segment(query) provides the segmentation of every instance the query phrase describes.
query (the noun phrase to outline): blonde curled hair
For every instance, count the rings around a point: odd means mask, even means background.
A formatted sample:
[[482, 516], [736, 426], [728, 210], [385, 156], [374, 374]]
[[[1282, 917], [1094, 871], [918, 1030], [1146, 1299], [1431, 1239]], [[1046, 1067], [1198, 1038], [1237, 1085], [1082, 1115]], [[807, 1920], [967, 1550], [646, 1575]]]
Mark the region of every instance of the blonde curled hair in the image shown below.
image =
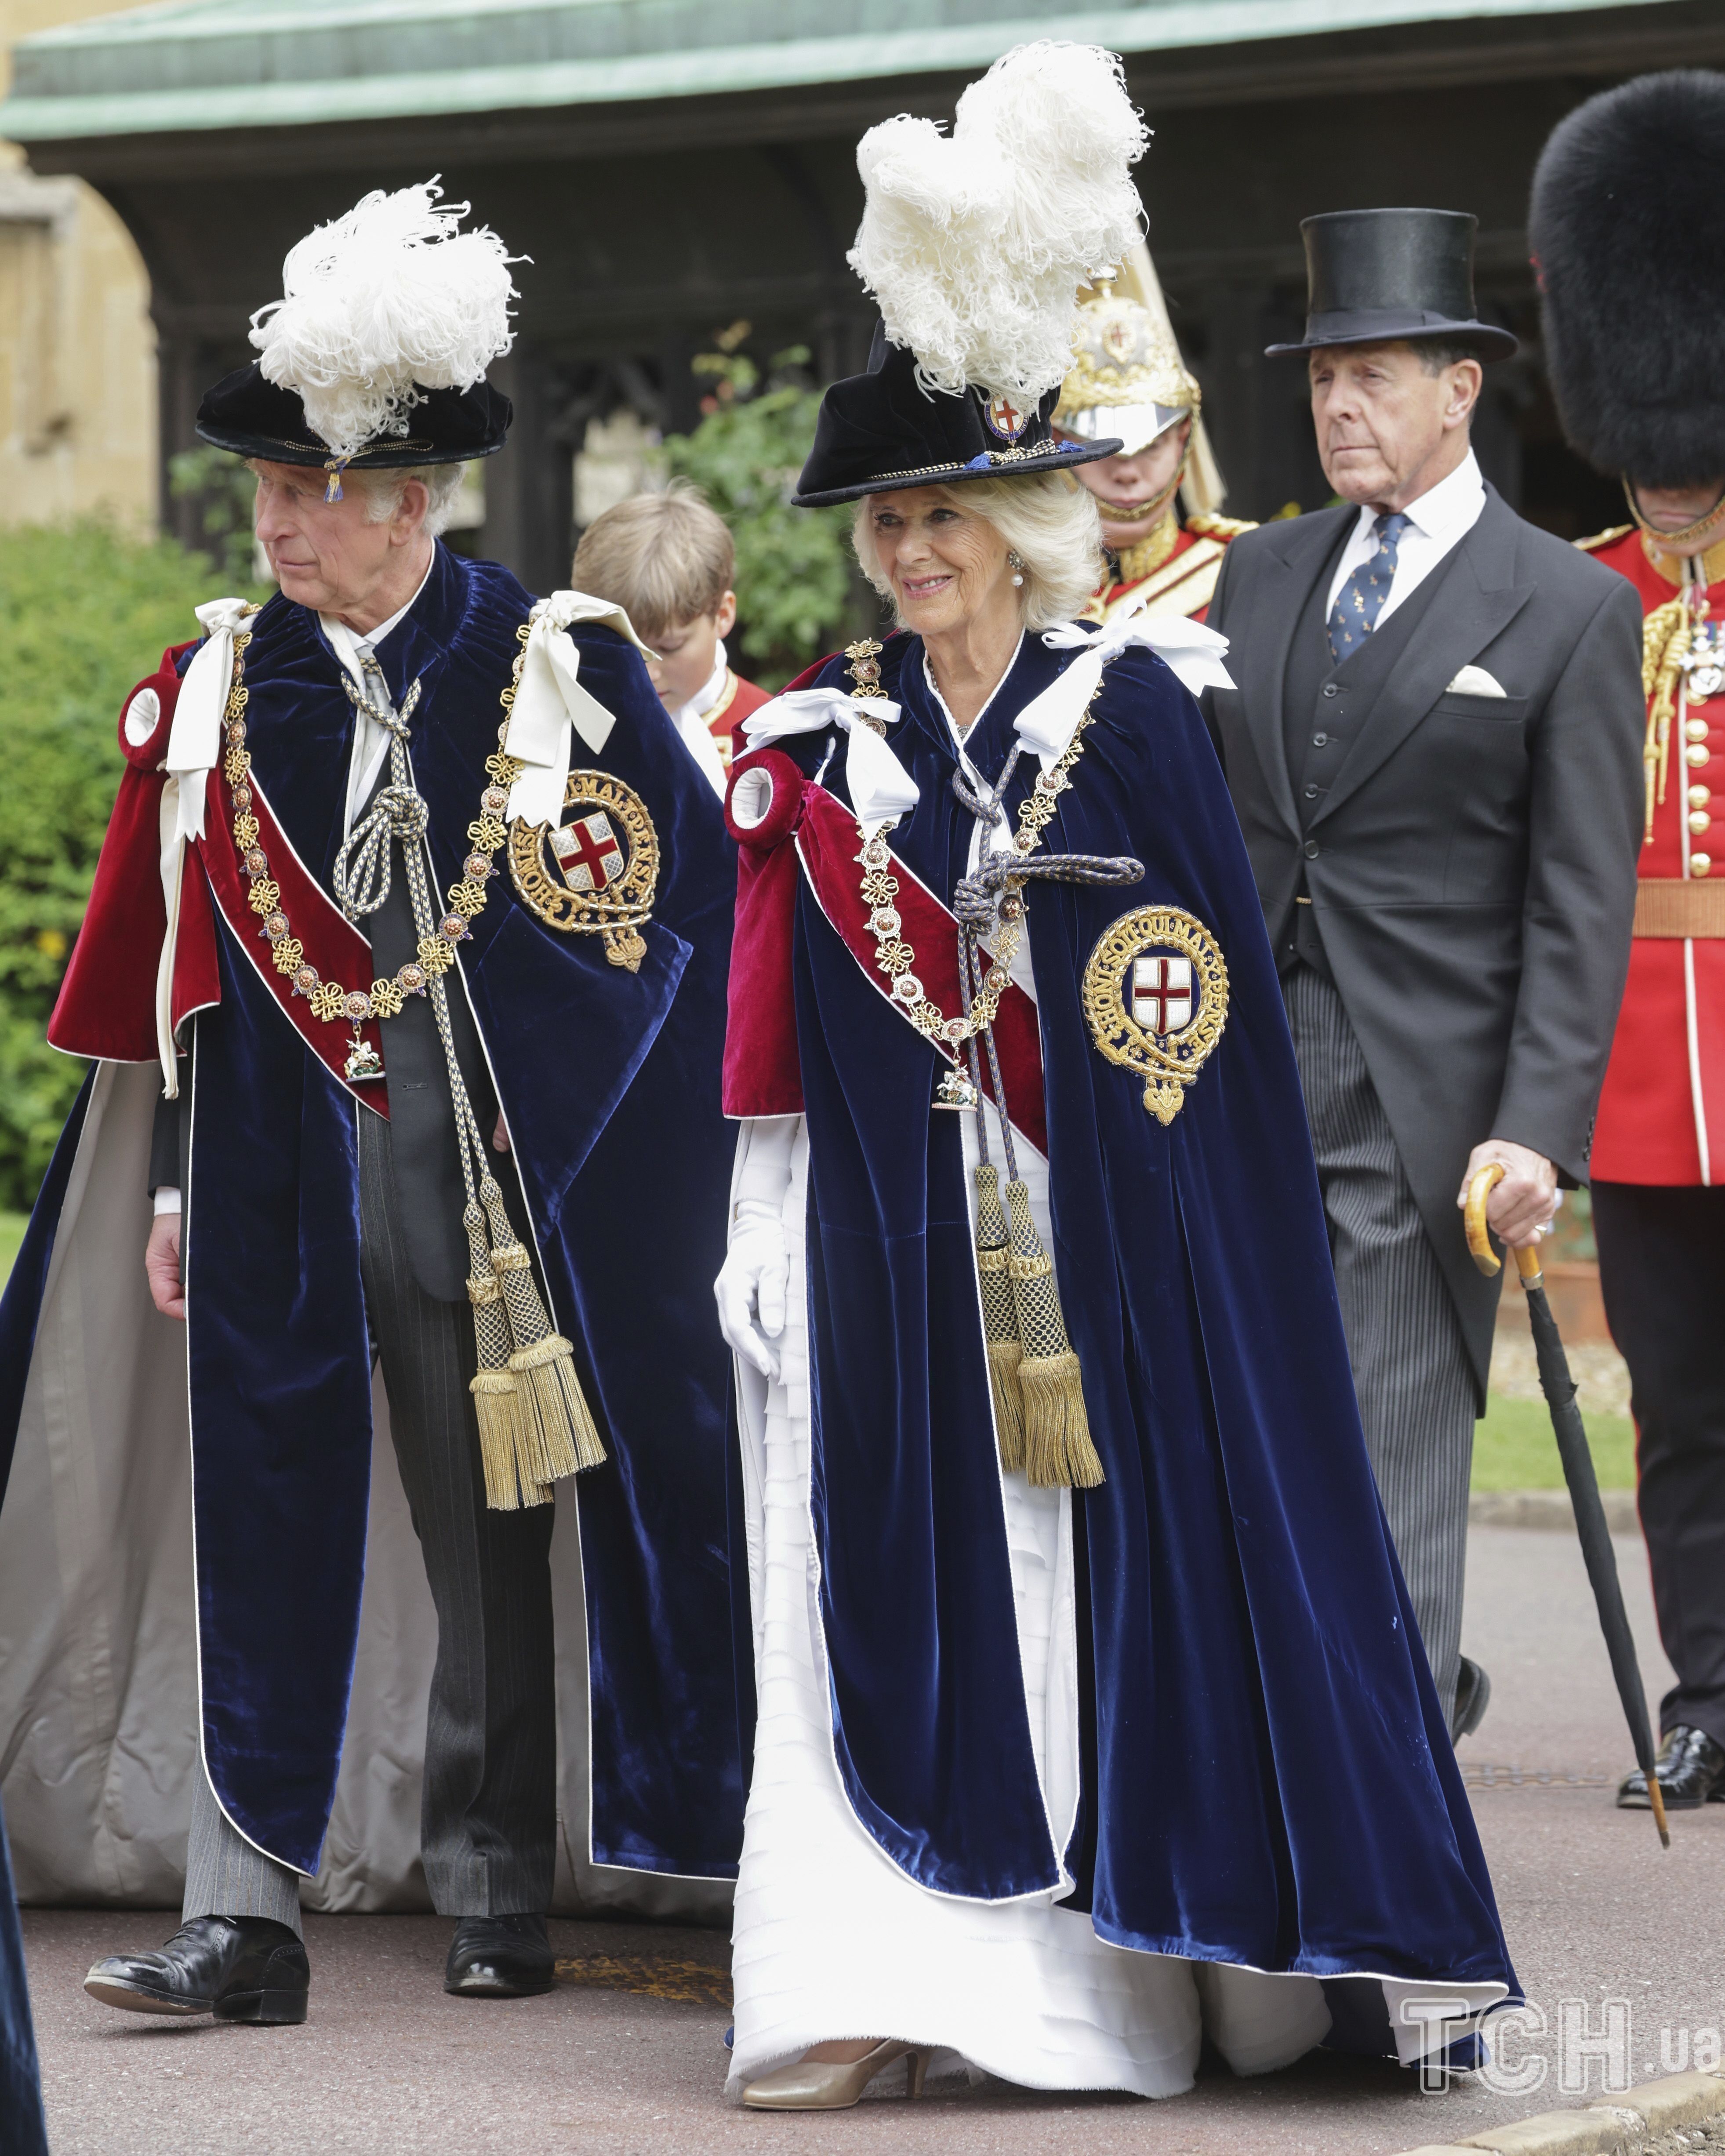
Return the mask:
[[[1101, 582], [1105, 563], [1096, 499], [1069, 473], [1056, 471], [1014, 477], [991, 477], [934, 489], [952, 505], [988, 522], [1024, 564], [1021, 602], [1024, 626], [1036, 632], [1076, 616]], [[885, 599], [893, 599], [892, 584], [879, 561], [871, 518], [872, 495], [857, 502], [851, 540], [862, 573]]]

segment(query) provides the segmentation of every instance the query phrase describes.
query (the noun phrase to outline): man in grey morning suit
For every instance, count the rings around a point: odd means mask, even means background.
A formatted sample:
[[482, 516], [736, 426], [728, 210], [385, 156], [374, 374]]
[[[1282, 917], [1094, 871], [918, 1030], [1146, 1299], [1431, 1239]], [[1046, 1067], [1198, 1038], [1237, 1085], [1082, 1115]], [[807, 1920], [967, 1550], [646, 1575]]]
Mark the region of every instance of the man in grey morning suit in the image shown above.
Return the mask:
[[1306, 339], [1271, 351], [1307, 355], [1319, 451], [1330, 484], [1348, 505], [1250, 531], [1230, 547], [1208, 619], [1230, 637], [1234, 690], [1211, 691], [1211, 721], [1257, 877], [1302, 1076], [1367, 1441], [1440, 1695], [1457, 1736], [1478, 1725], [1490, 1686], [1459, 1650], [1473, 1422], [1482, 1411], [1499, 1284], [1473, 1268], [1456, 1209], [1467, 1178], [1490, 1160], [1505, 1166], [1488, 1217], [1504, 1241], [1524, 1245], [1548, 1230], [1562, 1185], [1584, 1180], [1593, 1119], [1627, 967], [1640, 820], [1642, 706], [1639, 608], [1620, 578], [1516, 516], [1481, 477], [1467, 439], [1485, 361], [1513, 351], [1514, 338], [1475, 319], [1471, 216], [1428, 210], [1377, 210], [1307, 219], [1310, 313]]

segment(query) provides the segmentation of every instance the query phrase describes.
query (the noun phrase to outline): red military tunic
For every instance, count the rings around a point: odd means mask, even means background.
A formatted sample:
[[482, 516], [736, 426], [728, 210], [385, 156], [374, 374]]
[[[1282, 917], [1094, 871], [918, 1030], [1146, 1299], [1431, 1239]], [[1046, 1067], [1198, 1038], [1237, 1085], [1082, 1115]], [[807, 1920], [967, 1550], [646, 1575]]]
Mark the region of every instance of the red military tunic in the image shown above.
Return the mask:
[[770, 700], [768, 693], [727, 667], [726, 683], [716, 703], [706, 715], [706, 723], [717, 745], [727, 772], [734, 754], [745, 753], [747, 745], [740, 731], [743, 721]]
[[[1656, 762], [1651, 774], [1651, 834], [1640, 854], [1635, 929], [1628, 980], [1598, 1113], [1590, 1166], [1595, 1179], [1637, 1184], [1725, 1184], [1725, 690], [1704, 699], [1692, 696], [1670, 645], [1672, 632], [1682, 627], [1681, 564], [1652, 552], [1633, 526], [1579, 543], [1636, 585], [1646, 617], [1644, 665], [1650, 691], [1650, 752], [1658, 754], [1653, 724], [1663, 689], [1670, 728], [1663, 800], [1659, 800]], [[1725, 619], [1725, 544], [1711, 549], [1702, 565], [1711, 587], [1712, 620]]]
[[1140, 600], [1149, 613], [1173, 613], [1203, 619], [1214, 591], [1227, 544], [1235, 536], [1255, 527], [1250, 523], [1213, 515], [1195, 515], [1181, 526], [1171, 510], [1166, 521], [1145, 540], [1127, 550], [1119, 557], [1119, 578], [1101, 587], [1083, 610], [1081, 618], [1105, 624]]

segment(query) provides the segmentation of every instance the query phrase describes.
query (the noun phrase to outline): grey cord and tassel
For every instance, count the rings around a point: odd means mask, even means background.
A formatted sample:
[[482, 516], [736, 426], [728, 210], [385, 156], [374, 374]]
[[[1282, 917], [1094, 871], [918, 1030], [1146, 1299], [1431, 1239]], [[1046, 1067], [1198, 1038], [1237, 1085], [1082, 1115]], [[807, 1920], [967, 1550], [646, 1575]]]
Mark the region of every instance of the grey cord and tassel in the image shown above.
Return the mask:
[[[479, 1365], [470, 1388], [475, 1406], [489, 1508], [507, 1510], [551, 1502], [554, 1481], [603, 1462], [607, 1456], [574, 1369], [572, 1343], [553, 1330], [532, 1275], [531, 1256], [513, 1231], [458, 1064], [443, 978], [428, 969], [427, 986], [449, 1081], [466, 1201], [462, 1218], [470, 1247], [469, 1295], [475, 1322]], [[423, 840], [429, 810], [413, 784], [405, 747], [419, 685], [414, 682], [398, 715], [390, 709], [382, 672], [372, 661], [365, 667], [378, 693], [370, 698], [345, 682], [350, 701], [389, 734], [390, 781], [340, 850], [332, 875], [336, 896], [348, 918], [360, 920], [382, 906], [390, 890], [392, 842], [400, 839], [417, 937], [422, 946], [439, 934], [427, 879]]]
[[[1030, 1214], [1028, 1188], [1018, 1172], [1007, 1103], [992, 1025], [982, 1029], [1008, 1178], [1003, 1209], [997, 1172], [988, 1157], [985, 1101], [976, 1034], [967, 1041], [969, 1075], [977, 1095], [977, 1256], [990, 1378], [1002, 1465], [1038, 1486], [1096, 1487], [1105, 1477], [1089, 1428], [1079, 1362], [1066, 1331], [1054, 1270]], [[1030, 880], [1107, 886], [1135, 883], [1145, 874], [1142, 863], [1130, 857], [1065, 855], [1033, 859], [1014, 853], [990, 854], [955, 890], [953, 911], [959, 921], [959, 972], [966, 1007], [974, 1009], [984, 972], [980, 942], [998, 923], [1002, 896]], [[987, 794], [972, 790], [959, 773], [952, 776], [953, 792], [980, 821], [993, 828], [1019, 752], [1014, 748], [998, 786]]]

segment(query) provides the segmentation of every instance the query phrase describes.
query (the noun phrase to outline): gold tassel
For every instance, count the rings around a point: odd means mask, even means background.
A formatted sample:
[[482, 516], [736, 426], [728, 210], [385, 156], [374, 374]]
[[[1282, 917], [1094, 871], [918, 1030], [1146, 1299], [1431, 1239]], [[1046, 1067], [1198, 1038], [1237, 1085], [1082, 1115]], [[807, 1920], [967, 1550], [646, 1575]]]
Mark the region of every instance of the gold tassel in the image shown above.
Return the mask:
[[1079, 1363], [1066, 1332], [1052, 1267], [1032, 1221], [1026, 1185], [1016, 1180], [1006, 1187], [1011, 1240], [1009, 1263], [1022, 1350], [1017, 1373], [1023, 1404], [1027, 1477], [1034, 1486], [1096, 1487], [1104, 1481], [1103, 1471], [1090, 1435]]
[[[510, 1342], [501, 1285], [493, 1270], [482, 1212], [472, 1204], [464, 1211], [463, 1222], [470, 1243], [470, 1270], [467, 1286], [475, 1322], [478, 1369], [470, 1385], [478, 1423], [488, 1508], [516, 1510], [521, 1502], [516, 1466], [522, 1406], [516, 1378], [509, 1367]], [[542, 1502], [536, 1494], [529, 1493], [527, 1502]]]
[[1078, 1358], [1069, 1349], [1064, 1353], [1049, 1358], [1023, 1358], [1019, 1371], [1026, 1424], [1027, 1477], [1033, 1486], [1091, 1488], [1104, 1481], [1103, 1471], [1089, 1432]]
[[481, 1182], [480, 1194], [490, 1227], [492, 1260], [515, 1347], [507, 1365], [516, 1378], [521, 1411], [516, 1435], [521, 1481], [539, 1492], [529, 1502], [547, 1501], [552, 1481], [605, 1462], [606, 1454], [574, 1371], [572, 1342], [553, 1332], [532, 1276], [530, 1255], [510, 1226], [499, 1185], [488, 1174]]
[[1024, 1417], [1018, 1378], [1021, 1352], [1009, 1263], [1007, 1220], [1000, 1203], [997, 1171], [992, 1163], [979, 1164], [975, 1172], [978, 1200], [976, 1255], [983, 1313], [986, 1347], [1001, 1465], [1008, 1471], [1024, 1471], [1025, 1463]]
[[1656, 802], [1662, 806], [1666, 796], [1671, 732], [1676, 712], [1679, 679], [1694, 636], [1683, 598], [1680, 596], [1654, 610], [1644, 621], [1643, 675], [1644, 695], [1650, 699], [1644, 753], [1645, 786], [1644, 843], [1651, 844]]
[[[548, 1332], [538, 1342], [511, 1356], [511, 1368], [525, 1378], [542, 1436], [546, 1458], [552, 1478], [603, 1464], [608, 1457], [578, 1383], [573, 1364], [572, 1343], [564, 1337]], [[572, 1454], [572, 1465], [559, 1464]]]
[[[517, 1510], [522, 1501], [518, 1489], [517, 1461], [520, 1409], [514, 1375], [506, 1368], [501, 1371], [481, 1370], [470, 1383], [479, 1428], [488, 1509]], [[527, 1493], [527, 1503], [544, 1502], [544, 1496], [535, 1487]]]

